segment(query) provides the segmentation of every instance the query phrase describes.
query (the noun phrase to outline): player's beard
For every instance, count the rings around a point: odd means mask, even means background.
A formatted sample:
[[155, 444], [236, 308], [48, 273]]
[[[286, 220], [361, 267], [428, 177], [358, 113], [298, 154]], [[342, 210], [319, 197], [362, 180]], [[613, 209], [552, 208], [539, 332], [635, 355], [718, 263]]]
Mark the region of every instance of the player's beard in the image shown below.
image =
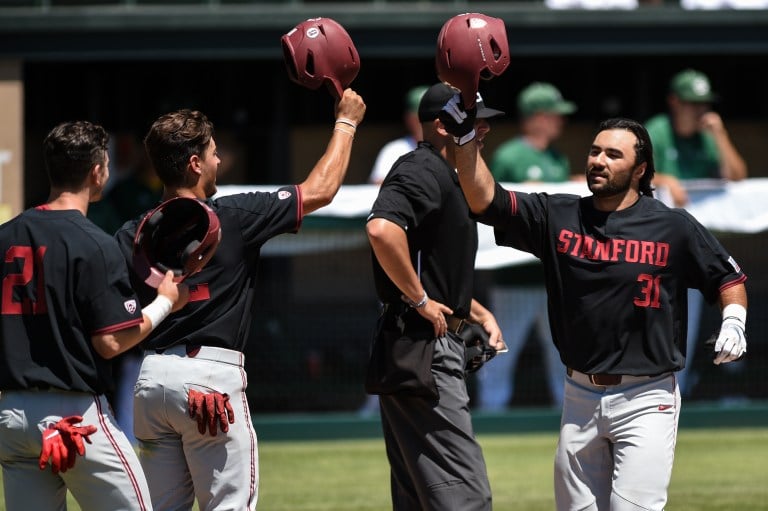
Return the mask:
[[[601, 172], [594, 169], [588, 169], [586, 175], [589, 190], [598, 198], [602, 198], [625, 194], [630, 190], [632, 183], [632, 172], [628, 172], [616, 174]], [[604, 182], [596, 181], [595, 176], [603, 179]]]

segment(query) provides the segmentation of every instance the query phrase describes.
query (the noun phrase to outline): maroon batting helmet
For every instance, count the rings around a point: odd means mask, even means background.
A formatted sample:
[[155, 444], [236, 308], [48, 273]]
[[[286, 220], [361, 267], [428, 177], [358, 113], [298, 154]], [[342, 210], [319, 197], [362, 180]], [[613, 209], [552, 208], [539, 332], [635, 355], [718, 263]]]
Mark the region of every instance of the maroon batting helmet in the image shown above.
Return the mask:
[[470, 108], [474, 106], [480, 78], [488, 80], [503, 73], [509, 64], [510, 56], [506, 30], [503, 20], [476, 13], [467, 13], [452, 17], [443, 26], [438, 37], [436, 64], [437, 73], [440, 80], [461, 91], [465, 108]]
[[221, 229], [219, 220], [215, 212], [206, 204], [196, 199], [183, 197], [177, 197], [165, 201], [144, 217], [136, 232], [133, 248], [133, 260], [135, 272], [149, 285], [157, 288], [168, 270], [173, 270], [176, 282], [180, 282], [189, 276], [201, 270], [213, 255], [221, 239]]
[[349, 35], [339, 23], [329, 18], [312, 18], [299, 24], [281, 38], [285, 63], [291, 80], [305, 87], [314, 90], [325, 84], [335, 98], [340, 99], [344, 90], [356, 77], [360, 68], [359, 55]]

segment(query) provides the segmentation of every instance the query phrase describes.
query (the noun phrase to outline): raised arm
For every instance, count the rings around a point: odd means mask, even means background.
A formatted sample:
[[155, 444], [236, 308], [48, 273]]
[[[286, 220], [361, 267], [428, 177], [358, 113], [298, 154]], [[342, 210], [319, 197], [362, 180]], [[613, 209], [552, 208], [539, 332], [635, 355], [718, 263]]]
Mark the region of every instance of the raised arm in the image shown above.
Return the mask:
[[453, 135], [454, 144], [453, 153], [461, 187], [471, 211], [476, 214], [480, 214], [484, 212], [493, 199], [495, 191], [495, 181], [484, 160], [478, 157], [478, 148], [476, 144], [474, 126], [475, 110], [464, 111], [463, 103], [459, 94], [455, 94], [446, 105], [440, 115], [440, 120], [444, 125], [447, 132]]
[[325, 152], [315, 165], [305, 180], [300, 184], [303, 206], [303, 211], [305, 215], [329, 204], [338, 191], [345, 177], [348, 167], [356, 129], [364, 117], [366, 106], [361, 97], [351, 89], [346, 89], [336, 108], [336, 120], [331, 138]]
[[729, 180], [735, 181], [747, 178], [747, 167], [745, 162], [738, 151], [733, 144], [727, 131], [720, 115], [715, 112], [708, 112], [702, 116], [701, 122], [703, 129], [711, 133], [717, 146], [720, 159], [720, 171], [723, 178]]

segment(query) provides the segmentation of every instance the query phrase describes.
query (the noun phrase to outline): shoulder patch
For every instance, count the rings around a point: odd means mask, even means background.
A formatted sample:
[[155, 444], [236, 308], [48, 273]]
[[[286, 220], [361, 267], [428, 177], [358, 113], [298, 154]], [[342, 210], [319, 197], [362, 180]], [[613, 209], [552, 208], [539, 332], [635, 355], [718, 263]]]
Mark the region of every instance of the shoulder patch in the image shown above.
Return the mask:
[[127, 312], [131, 314], [135, 313], [137, 309], [137, 304], [135, 299], [131, 299], [124, 302], [124, 306]]
[[280, 190], [278, 193], [278, 197], [280, 200], [284, 200], [287, 199], [292, 196], [291, 192], [284, 190]]

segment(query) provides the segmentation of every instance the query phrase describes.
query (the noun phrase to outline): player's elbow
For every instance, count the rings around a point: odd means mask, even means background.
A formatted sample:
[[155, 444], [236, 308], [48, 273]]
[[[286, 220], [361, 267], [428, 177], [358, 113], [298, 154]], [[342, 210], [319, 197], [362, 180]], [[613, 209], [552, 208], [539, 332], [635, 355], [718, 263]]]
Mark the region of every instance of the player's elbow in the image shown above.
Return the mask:
[[104, 359], [110, 360], [120, 354], [119, 344], [113, 335], [109, 334], [104, 335], [96, 335], [92, 337], [92, 344], [97, 354]]
[[387, 238], [388, 232], [388, 222], [381, 218], [375, 218], [367, 222], [366, 227], [366, 232], [370, 242], [375, 246], [380, 244]]
[[308, 214], [316, 210], [329, 205], [333, 200], [340, 187], [323, 184], [319, 185], [316, 183], [303, 183], [300, 185], [302, 200], [302, 206], [304, 214]]
[[129, 348], [137, 344], [142, 338], [141, 328], [138, 326], [135, 326], [105, 334], [100, 334], [92, 336], [92, 344], [97, 354], [107, 360], [112, 359], [126, 351]]

